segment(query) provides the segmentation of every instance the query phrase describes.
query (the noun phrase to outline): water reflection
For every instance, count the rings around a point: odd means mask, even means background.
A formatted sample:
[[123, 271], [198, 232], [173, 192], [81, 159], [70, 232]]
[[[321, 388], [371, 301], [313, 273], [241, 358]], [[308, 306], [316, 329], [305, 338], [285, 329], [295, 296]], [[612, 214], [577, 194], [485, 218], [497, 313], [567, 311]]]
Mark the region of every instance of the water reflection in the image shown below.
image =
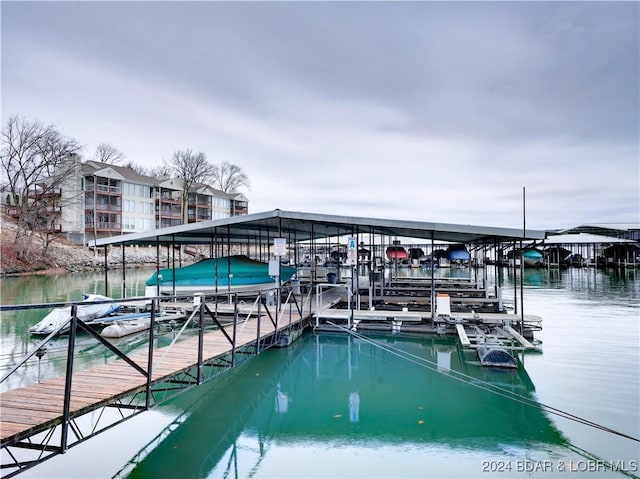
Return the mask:
[[467, 373], [477, 383], [486, 381], [533, 400], [533, 385], [525, 372], [486, 370], [457, 347], [455, 342], [436, 338], [376, 337], [387, 346], [430, 361], [431, 369], [407, 360], [366, 340], [344, 335], [308, 335], [287, 350], [271, 350], [195, 390], [185, 394], [162, 407], [181, 410], [179, 419], [165, 438], [131, 463], [121, 477], [221, 477], [238, 467], [242, 468], [241, 476], [250, 476], [259, 471], [261, 462], [277, 455], [282, 448], [349, 446], [363, 450], [383, 445], [398, 446], [417, 455], [422, 450], [443, 445], [453, 449], [498, 452], [510, 447], [525, 447], [535, 444], [558, 446], [567, 442], [541, 410], [455, 380], [451, 371]]

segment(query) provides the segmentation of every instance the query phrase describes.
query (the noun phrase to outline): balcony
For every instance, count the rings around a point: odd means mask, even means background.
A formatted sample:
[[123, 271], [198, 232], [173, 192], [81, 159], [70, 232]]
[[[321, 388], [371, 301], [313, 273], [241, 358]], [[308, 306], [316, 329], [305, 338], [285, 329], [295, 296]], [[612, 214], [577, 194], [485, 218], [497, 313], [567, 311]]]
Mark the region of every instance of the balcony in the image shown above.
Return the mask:
[[62, 188], [58, 188], [44, 189], [37, 188], [28, 192], [28, 197], [31, 198], [54, 197], [62, 197]]
[[174, 219], [162, 219], [155, 224], [157, 224], [159, 228], [161, 228], [180, 225], [182, 223], [178, 220]]
[[98, 231], [99, 232], [121, 232], [122, 226], [120, 222], [99, 222], [95, 223], [91, 222], [85, 222], [85, 231], [88, 232]]
[[166, 204], [179, 205], [183, 204], [181, 198], [176, 198], [168, 196], [163, 196], [161, 197], [157, 197], [156, 200], [156, 204], [160, 204], [161, 205]]
[[162, 212], [157, 212], [156, 216], [159, 218], [174, 218], [181, 219], [183, 214], [179, 211], [160, 211]]
[[46, 206], [42, 211], [43, 213], [50, 214], [56, 214], [61, 213], [62, 209], [60, 206]]
[[47, 226], [45, 225], [40, 225], [36, 226], [36, 230], [40, 232], [46, 232], [52, 234], [62, 233], [62, 227], [59, 223], [54, 225]]
[[[42, 206], [38, 207], [34, 206], [28, 209], [27, 214], [33, 217], [34, 215], [39, 216], [47, 215], [51, 216], [60, 214], [63, 209], [59, 206]], [[17, 207], [13, 206], [14, 207], [5, 207], [5, 213], [13, 218], [19, 218], [21, 215], [21, 209]]]
[[210, 197], [200, 197], [196, 198], [190, 197], [188, 203], [188, 207], [191, 208], [207, 208], [211, 209], [212, 207], [212, 202]]
[[85, 192], [94, 192], [94, 191], [102, 193], [100, 194], [116, 195], [120, 195], [123, 189], [119, 186], [102, 185], [100, 184], [96, 185], [92, 184], [86, 184], [85, 188]]
[[89, 212], [93, 211], [100, 212], [105, 212], [122, 213], [122, 205], [112, 205], [99, 203], [94, 208], [94, 205], [85, 203], [85, 212]]
[[208, 214], [198, 213], [197, 215], [195, 214], [189, 214], [188, 217], [188, 221], [189, 223], [206, 221], [211, 219], [211, 214], [207, 215]]

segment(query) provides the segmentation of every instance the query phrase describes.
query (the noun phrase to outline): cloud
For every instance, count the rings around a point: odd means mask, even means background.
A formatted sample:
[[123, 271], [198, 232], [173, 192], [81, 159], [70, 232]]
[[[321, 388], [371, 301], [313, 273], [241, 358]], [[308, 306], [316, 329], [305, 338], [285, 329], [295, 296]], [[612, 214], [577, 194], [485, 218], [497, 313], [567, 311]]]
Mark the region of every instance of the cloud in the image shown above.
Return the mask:
[[522, 220], [522, 187], [526, 186], [528, 226], [553, 229], [582, 222], [638, 221], [640, 101], [640, 6], [634, 2], [185, 2], [6, 2], [2, 4], [2, 118], [15, 113], [57, 124], [62, 132], [86, 144], [89, 155], [100, 142], [110, 143], [142, 166], [156, 166], [178, 149], [204, 151], [212, 162], [227, 161], [240, 165], [251, 179], [250, 211], [279, 209], [518, 227]]

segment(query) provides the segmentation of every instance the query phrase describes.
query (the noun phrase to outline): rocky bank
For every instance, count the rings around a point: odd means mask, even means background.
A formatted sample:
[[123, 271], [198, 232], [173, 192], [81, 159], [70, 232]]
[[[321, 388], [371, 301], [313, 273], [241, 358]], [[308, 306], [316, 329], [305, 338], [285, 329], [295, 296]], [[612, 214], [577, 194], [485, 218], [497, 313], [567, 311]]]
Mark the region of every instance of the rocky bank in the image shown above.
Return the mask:
[[[10, 218], [3, 217], [0, 226], [0, 274], [4, 276], [15, 275], [87, 271], [104, 269], [105, 262], [103, 249], [96, 253], [87, 247], [72, 244], [62, 239], [58, 239], [49, 246], [47, 257], [40, 257], [28, 262], [24, 262], [17, 259], [14, 246], [15, 234], [15, 226]], [[127, 268], [154, 265], [156, 261], [156, 248], [128, 247], [125, 250], [125, 260]], [[109, 268], [119, 268], [122, 264], [122, 248], [112, 248], [107, 255], [107, 263]]]

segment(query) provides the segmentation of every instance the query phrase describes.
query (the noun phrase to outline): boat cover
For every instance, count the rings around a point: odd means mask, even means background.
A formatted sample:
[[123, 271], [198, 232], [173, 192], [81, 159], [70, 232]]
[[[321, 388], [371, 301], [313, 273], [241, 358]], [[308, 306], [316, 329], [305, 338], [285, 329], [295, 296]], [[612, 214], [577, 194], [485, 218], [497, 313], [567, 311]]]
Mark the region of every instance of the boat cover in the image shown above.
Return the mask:
[[[175, 286], [225, 286], [229, 284], [234, 285], [247, 285], [273, 282], [273, 277], [269, 275], [268, 263], [257, 261], [243, 255], [232, 256], [202, 260], [193, 264], [179, 268], [172, 269], [162, 269], [152, 275], [146, 282], [146, 286], [158, 286], [158, 278], [160, 274], [160, 285], [172, 285], [175, 277]], [[296, 268], [289, 266], [281, 265], [280, 271], [280, 281], [288, 281], [296, 272]]]

